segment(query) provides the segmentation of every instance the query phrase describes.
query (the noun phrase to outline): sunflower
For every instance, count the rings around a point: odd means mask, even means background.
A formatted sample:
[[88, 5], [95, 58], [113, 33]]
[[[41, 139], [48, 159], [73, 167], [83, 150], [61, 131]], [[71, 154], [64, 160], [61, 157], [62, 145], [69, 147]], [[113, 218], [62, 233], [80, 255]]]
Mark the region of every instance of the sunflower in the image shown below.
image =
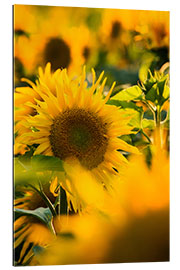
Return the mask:
[[[38, 31], [34, 32], [29, 36], [20, 36], [15, 42], [15, 53], [14, 51], [15, 59], [15, 66], [17, 70], [19, 62], [24, 66], [24, 72], [26, 76], [32, 75], [36, 72], [39, 65], [45, 66], [48, 62], [51, 62], [51, 66], [53, 71], [59, 68], [66, 68], [72, 72], [85, 63], [81, 61], [83, 58], [79, 53], [77, 56], [77, 48], [82, 45], [77, 42], [73, 32], [69, 24], [70, 20], [70, 15], [72, 12], [72, 10], [67, 8], [60, 8], [55, 7], [48, 9], [47, 16], [43, 17], [44, 9], [40, 8], [38, 13], [40, 18], [38, 26]], [[85, 55], [87, 56], [88, 53], [85, 49]], [[61, 17], [61, 23], [58, 22]], [[78, 56], [80, 61], [78, 63]], [[85, 38], [87, 35], [85, 32]], [[88, 42], [90, 39], [88, 36]], [[80, 38], [77, 40], [80, 41]]]
[[127, 10], [109, 9], [105, 9], [103, 13], [102, 20], [102, 24], [100, 30], [100, 37], [103, 43], [110, 48], [113, 49], [121, 48], [122, 44], [127, 45], [128, 45], [130, 41], [130, 37], [128, 31], [133, 29], [137, 23], [138, 16], [135, 15], [137, 15], [137, 11]]
[[[45, 263], [47, 265], [91, 263], [110, 263], [150, 261], [167, 261], [169, 258], [169, 159], [167, 149], [167, 145], [161, 145], [157, 133], [157, 129], [153, 135], [155, 141], [152, 145], [152, 156], [151, 167], [148, 166], [144, 155], [131, 155], [129, 166], [123, 169], [121, 175], [121, 181], [116, 182], [117, 185], [114, 193], [114, 197], [109, 198], [108, 202], [110, 211], [114, 210], [114, 214], [108, 219], [101, 215], [91, 215], [87, 214], [68, 217], [68, 221], [65, 217], [61, 217], [61, 233], [41, 254], [36, 254], [32, 261], [31, 265], [36, 264], [41, 265]], [[68, 236], [70, 237], [61, 237], [61, 235]], [[123, 212], [119, 211], [120, 208]]]
[[154, 48], [166, 46], [169, 47], [169, 12], [165, 11], [139, 11], [139, 22], [136, 28], [137, 34], [139, 31], [139, 34], [134, 38], [137, 40], [143, 40], [148, 48]]
[[68, 31], [71, 42], [69, 43], [73, 44], [72, 49], [72, 57], [74, 60], [73, 66], [72, 66], [71, 70], [75, 70], [77, 74], [78, 73], [79, 73], [83, 65], [85, 64], [87, 68], [91, 66], [95, 66], [97, 62], [98, 50], [98, 45], [97, 45], [95, 33], [89, 30], [89, 28], [82, 24], [78, 27], [71, 27]]
[[[24, 81], [28, 82], [41, 98], [41, 101], [36, 98], [36, 105], [32, 101], [25, 104], [36, 111], [36, 115], [26, 117], [22, 125], [30, 129], [19, 137], [20, 142], [28, 145], [39, 144], [34, 154], [52, 155], [57, 157], [64, 161], [64, 166], [68, 177], [69, 163], [71, 168], [76, 164], [80, 170], [91, 175], [91, 179], [96, 179], [105, 184], [107, 189], [111, 187], [111, 176], [116, 175], [121, 170], [121, 166], [127, 164], [127, 159], [117, 150], [138, 153], [137, 148], [130, 145], [118, 138], [120, 135], [132, 133], [132, 127], [128, 124], [133, 115], [132, 110], [121, 110], [115, 106], [108, 105], [106, 104], [112, 92], [115, 83], [114, 82], [106, 97], [102, 98], [103, 89], [106, 82], [106, 77], [100, 86], [104, 71], [96, 81], [94, 69], [92, 72], [92, 86], [87, 88], [86, 76], [85, 69], [80, 77], [70, 80], [65, 69], [56, 71], [55, 73], [51, 73], [51, 66], [49, 62], [45, 67], [45, 72], [39, 67], [39, 80], [35, 84], [25, 78]], [[72, 190], [69, 194], [74, 194], [73, 177], [71, 174], [67, 180], [62, 183], [66, 191]], [[80, 202], [75, 202], [76, 198], [72, 196], [75, 212], [79, 208]], [[78, 177], [76, 171], [74, 176]]]
[[18, 4], [14, 5], [14, 30], [16, 35], [27, 35], [36, 32], [38, 28], [37, 17], [37, 13], [36, 6], [26, 5], [16, 5]]
[[[23, 65], [25, 69], [25, 74], [31, 75], [35, 70], [36, 72], [37, 67], [40, 63], [45, 66], [50, 60], [52, 64], [52, 69], [55, 70], [58, 68], [70, 68], [72, 61], [71, 49], [72, 45], [69, 40], [68, 34], [61, 34], [57, 33], [56, 35], [52, 35], [48, 33], [40, 33], [32, 35], [30, 38], [23, 36], [19, 37], [15, 45], [15, 59], [18, 59]], [[16, 60], [15, 63], [16, 66]]]
[[[23, 58], [18, 50], [19, 39], [25, 42], [24, 45], [29, 41], [29, 38], [31, 34], [35, 34], [37, 32], [38, 28], [38, 19], [37, 13], [36, 6], [24, 5], [14, 5], [14, 19], [13, 23], [14, 31], [14, 80], [16, 84], [19, 83], [21, 77], [25, 74]], [[28, 55], [29, 59], [29, 60], [31, 64], [31, 55]], [[23, 55], [24, 48], [22, 46], [22, 54]], [[28, 60], [27, 63], [28, 65]]]
[[132, 36], [130, 31], [136, 23], [137, 19], [136, 15], [136, 11], [134, 11], [134, 13], [130, 10], [107, 9], [105, 9], [102, 14], [102, 21], [99, 32], [99, 40], [103, 50], [105, 49], [107, 53], [107, 61], [113, 65], [117, 65], [122, 68], [122, 67], [126, 67], [129, 63], [128, 64], [127, 53], [127, 48], [132, 42]]
[[[44, 247], [53, 240], [54, 235], [53, 234], [46, 224], [39, 219], [34, 216], [26, 215], [19, 215], [14, 221], [14, 239], [15, 257], [17, 264], [23, 264], [28, 262], [33, 257], [34, 253], [34, 247], [39, 246]], [[21, 187], [19, 190], [17, 187], [16, 192], [20, 190], [20, 193], [24, 195], [14, 200], [14, 206], [16, 209], [31, 210], [47, 208], [47, 206], [42, 198], [37, 191], [29, 187]], [[55, 196], [53, 185], [53, 181], [42, 184], [43, 188], [43, 191], [52, 203], [54, 203], [56, 198], [57, 194]]]

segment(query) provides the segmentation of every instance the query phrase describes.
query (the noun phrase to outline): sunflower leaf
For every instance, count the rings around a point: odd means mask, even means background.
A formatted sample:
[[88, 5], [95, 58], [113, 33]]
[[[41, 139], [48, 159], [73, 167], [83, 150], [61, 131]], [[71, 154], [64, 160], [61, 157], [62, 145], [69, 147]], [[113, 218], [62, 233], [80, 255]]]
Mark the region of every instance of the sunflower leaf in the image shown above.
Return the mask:
[[150, 119], [145, 119], [145, 117], [142, 121], [142, 127], [143, 129], [147, 128], [153, 130], [155, 128], [155, 124], [154, 120]]
[[61, 160], [59, 158], [51, 156], [37, 155], [36, 155], [32, 157], [31, 161], [32, 169], [36, 171], [50, 170], [51, 171], [64, 171], [63, 164]]
[[136, 85], [131, 87], [130, 87], [121, 91], [112, 98], [114, 101], [114, 99], [122, 101], [136, 100], [140, 100], [142, 96], [143, 93], [140, 87]]
[[14, 176], [15, 184], [20, 184], [29, 183], [33, 184], [36, 180], [36, 178], [37, 178], [35, 173], [30, 165], [30, 162], [28, 165], [27, 163], [22, 161], [23, 160], [18, 157], [14, 159]]
[[123, 101], [114, 99], [110, 99], [106, 104], [110, 105], [114, 105], [118, 107], [120, 107], [124, 109], [129, 108], [129, 109], [133, 109], [140, 112], [143, 110], [141, 106], [138, 106], [134, 103], [136, 102], [130, 101]]
[[34, 210], [29, 210], [19, 209], [15, 208], [14, 210], [15, 214], [15, 216], [17, 215], [18, 217], [23, 216], [30, 216], [38, 219], [42, 222], [46, 224], [50, 224], [48, 223], [50, 222], [52, 218], [52, 214], [49, 208], [46, 208], [40, 207]]

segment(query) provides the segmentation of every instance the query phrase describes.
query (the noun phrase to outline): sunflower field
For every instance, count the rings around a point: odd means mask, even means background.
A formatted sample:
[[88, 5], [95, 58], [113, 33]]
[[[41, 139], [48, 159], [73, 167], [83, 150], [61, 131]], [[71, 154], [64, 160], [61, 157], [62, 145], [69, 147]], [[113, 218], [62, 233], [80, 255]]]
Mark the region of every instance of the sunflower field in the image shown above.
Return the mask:
[[14, 5], [14, 56], [14, 208], [13, 223], [14, 233], [14, 266], [21, 266], [114, 263], [139, 262], [161, 262], [169, 261], [169, 123], [170, 119], [169, 106], [170, 91], [169, 70], [169, 11], [131, 10], [21, 5]]

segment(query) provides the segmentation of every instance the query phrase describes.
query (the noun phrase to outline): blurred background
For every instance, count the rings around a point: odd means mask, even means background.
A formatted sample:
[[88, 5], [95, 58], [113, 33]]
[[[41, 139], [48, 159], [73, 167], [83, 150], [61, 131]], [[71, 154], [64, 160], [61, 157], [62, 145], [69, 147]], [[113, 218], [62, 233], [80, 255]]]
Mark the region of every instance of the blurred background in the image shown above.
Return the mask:
[[117, 83], [117, 89], [126, 87], [129, 85], [136, 84], [139, 79], [143, 80], [149, 68], [152, 70], [159, 69], [165, 63], [169, 61], [169, 12], [163, 11], [124, 10], [112, 9], [85, 8], [40, 6], [14, 5], [14, 62], [15, 86], [22, 86], [20, 78], [25, 76], [35, 81], [38, 66], [45, 66], [47, 62], [51, 62], [53, 71], [59, 68], [67, 68], [70, 73], [76, 75], [81, 71], [82, 65], [86, 65], [88, 71], [93, 67], [97, 73], [103, 70], [108, 78], [107, 84], [110, 85], [114, 79]]

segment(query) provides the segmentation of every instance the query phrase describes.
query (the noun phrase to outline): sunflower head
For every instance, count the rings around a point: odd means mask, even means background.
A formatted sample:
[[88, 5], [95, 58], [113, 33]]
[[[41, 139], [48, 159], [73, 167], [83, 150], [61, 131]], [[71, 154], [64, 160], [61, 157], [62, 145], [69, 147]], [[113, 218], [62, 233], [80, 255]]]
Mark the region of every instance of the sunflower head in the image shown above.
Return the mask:
[[70, 49], [66, 42], [62, 39], [58, 37], [55, 37], [48, 40], [43, 51], [43, 57], [45, 64], [49, 62], [53, 63], [52, 64], [52, 70], [55, 70], [59, 68], [59, 67], [63, 68], [67, 68], [69, 65], [71, 61]]
[[69, 157], [73, 156], [77, 158], [83, 166], [90, 170], [97, 167], [104, 160], [104, 156], [108, 144], [107, 133], [107, 125], [103, 122], [101, 118], [91, 111], [80, 108], [75, 108], [71, 109], [68, 109], [64, 111], [55, 118], [52, 125], [49, 138], [52, 149], [53, 154], [63, 160]]
[[[121, 110], [114, 106], [106, 104], [112, 92], [114, 83], [106, 96], [103, 95], [104, 86], [106, 82], [106, 77], [100, 85], [103, 76], [102, 72], [97, 81], [94, 69], [92, 72], [92, 87], [87, 87], [85, 68], [82, 75], [73, 80], [68, 77], [66, 70], [58, 70], [54, 73], [51, 73], [50, 64], [45, 67], [45, 73], [40, 67], [39, 72], [39, 80], [34, 84], [27, 80], [31, 85], [34, 91], [41, 97], [41, 101], [36, 98], [36, 104], [27, 101], [26, 105], [35, 109], [36, 115], [27, 117], [24, 124], [30, 130], [20, 136], [20, 140], [27, 145], [35, 144], [39, 145], [34, 153], [35, 154], [53, 155], [63, 160], [64, 164], [70, 160], [78, 161], [84, 170], [86, 170], [96, 179], [105, 184], [111, 186], [111, 175], [117, 174], [123, 165], [127, 163], [126, 158], [121, 154], [120, 150], [138, 153], [138, 149], [117, 138], [122, 135], [131, 133], [132, 127], [128, 124], [133, 114], [131, 110]], [[68, 186], [67, 181], [63, 181], [63, 189], [70, 190], [73, 195], [75, 186]]]

